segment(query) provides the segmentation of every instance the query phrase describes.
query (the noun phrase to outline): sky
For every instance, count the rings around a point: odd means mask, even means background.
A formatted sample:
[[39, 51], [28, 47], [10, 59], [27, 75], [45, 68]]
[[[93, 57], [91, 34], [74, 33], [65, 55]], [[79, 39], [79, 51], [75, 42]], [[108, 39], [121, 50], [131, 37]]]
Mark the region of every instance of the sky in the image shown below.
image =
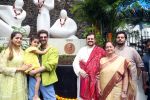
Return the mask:
[[[124, 8], [125, 8], [129, 6], [132, 8], [132, 5], [137, 2], [141, 5], [142, 8], [146, 10], [150, 10], [150, 0], [128, 0], [123, 4], [120, 6]], [[123, 8], [121, 8], [121, 9], [122, 9]]]
[[150, 0], [136, 0], [139, 1], [140, 4], [144, 9], [149, 10], [150, 10]]

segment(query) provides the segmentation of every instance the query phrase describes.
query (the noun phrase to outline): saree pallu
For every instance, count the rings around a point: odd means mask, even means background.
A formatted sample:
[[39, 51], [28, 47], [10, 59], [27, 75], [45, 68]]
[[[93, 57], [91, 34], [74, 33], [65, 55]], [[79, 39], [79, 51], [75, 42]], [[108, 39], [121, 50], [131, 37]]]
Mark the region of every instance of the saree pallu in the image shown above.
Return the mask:
[[[123, 86], [123, 80], [125, 72], [126, 71], [128, 71], [128, 62], [124, 59], [126, 58], [120, 57], [116, 57], [112, 59], [108, 61], [108, 60], [104, 58], [100, 61], [101, 65], [100, 74], [100, 83], [101, 93], [100, 100], [122, 100], [121, 98], [121, 94]], [[130, 80], [128, 80], [128, 84], [127, 99], [125, 100], [134, 100], [135, 96], [134, 88], [133, 87], [131, 83], [130, 85]], [[128, 78], [130, 79], [130, 77]]]
[[86, 78], [80, 77], [80, 97], [84, 100], [90, 100], [94, 99], [95, 100], [99, 100], [98, 86], [98, 83], [96, 78], [99, 73], [100, 68], [99, 59], [104, 56], [102, 52], [104, 52], [104, 50], [96, 46], [91, 53], [89, 58], [87, 62], [80, 61], [80, 67], [89, 75]]

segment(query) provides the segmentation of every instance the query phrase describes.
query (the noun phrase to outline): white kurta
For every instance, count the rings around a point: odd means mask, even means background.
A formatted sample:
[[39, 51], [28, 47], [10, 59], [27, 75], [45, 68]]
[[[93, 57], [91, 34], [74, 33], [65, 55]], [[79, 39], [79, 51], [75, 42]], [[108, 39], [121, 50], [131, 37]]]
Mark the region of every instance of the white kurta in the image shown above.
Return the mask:
[[87, 46], [83, 47], [82, 47], [77, 54], [73, 62], [73, 67], [74, 71], [77, 76], [77, 96], [78, 100], [81, 100], [79, 93], [80, 93], [80, 78], [79, 73], [81, 69], [79, 63], [79, 61], [83, 60], [81, 61], [87, 62], [87, 60], [88, 60], [90, 55], [92, 51], [95, 46], [94, 46], [91, 48]]

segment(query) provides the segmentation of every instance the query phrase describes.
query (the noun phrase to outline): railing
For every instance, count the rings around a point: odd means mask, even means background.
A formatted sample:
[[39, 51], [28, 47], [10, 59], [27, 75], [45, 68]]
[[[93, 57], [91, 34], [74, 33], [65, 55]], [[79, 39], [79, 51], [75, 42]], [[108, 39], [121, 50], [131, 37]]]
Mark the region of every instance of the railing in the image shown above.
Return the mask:
[[149, 40], [150, 38], [150, 34], [147, 33], [149, 32], [143, 32], [140, 36], [140, 34], [136, 37], [131, 34], [128, 34], [128, 36], [127, 45], [128, 45], [136, 49], [141, 56], [145, 55], [143, 54], [147, 52], [146, 49], [146, 44], [145, 44], [148, 38]]

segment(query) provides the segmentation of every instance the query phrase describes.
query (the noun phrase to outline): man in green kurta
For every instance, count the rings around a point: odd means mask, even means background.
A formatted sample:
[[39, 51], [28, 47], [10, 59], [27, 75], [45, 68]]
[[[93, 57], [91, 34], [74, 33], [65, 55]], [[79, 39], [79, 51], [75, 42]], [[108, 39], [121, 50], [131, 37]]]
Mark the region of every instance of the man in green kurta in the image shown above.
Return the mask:
[[33, 70], [28, 74], [32, 75], [29, 77], [29, 100], [32, 100], [34, 95], [34, 89], [36, 81], [34, 77], [30, 77], [38, 73], [41, 73], [41, 77], [42, 81], [40, 85], [40, 92], [42, 93], [43, 99], [41, 100], [56, 100], [54, 87], [53, 84], [58, 81], [56, 73], [56, 68], [58, 61], [59, 56], [58, 55], [58, 51], [57, 49], [53, 47], [48, 45], [48, 32], [43, 30], [42, 30], [38, 32], [38, 35], [40, 40], [41, 46], [41, 50], [43, 50], [47, 47], [49, 46], [50, 48], [48, 52], [40, 57], [39, 58], [39, 59], [41, 63], [41, 67], [39, 69]]

